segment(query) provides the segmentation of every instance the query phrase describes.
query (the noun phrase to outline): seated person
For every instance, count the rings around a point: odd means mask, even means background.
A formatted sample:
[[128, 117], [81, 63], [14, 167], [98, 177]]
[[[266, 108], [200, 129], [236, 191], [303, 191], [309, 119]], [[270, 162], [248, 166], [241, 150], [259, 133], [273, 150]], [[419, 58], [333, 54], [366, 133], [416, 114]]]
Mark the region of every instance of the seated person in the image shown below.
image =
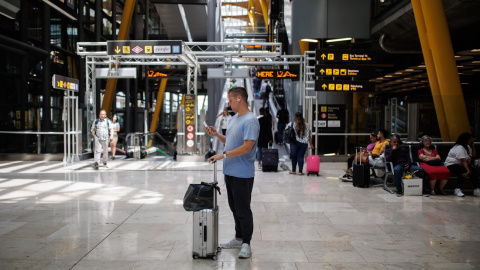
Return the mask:
[[417, 166], [412, 164], [410, 157], [408, 148], [404, 147], [400, 147], [401, 142], [400, 138], [398, 134], [393, 134], [391, 142], [392, 142], [392, 147], [386, 149], [385, 153], [385, 157], [387, 162], [392, 162], [393, 166], [394, 174], [394, 182], [399, 196], [403, 195], [402, 181], [401, 181], [404, 171], [417, 171], [416, 174], [419, 177], [423, 179], [424, 177], [424, 170]]
[[384, 145], [389, 145], [389, 143], [387, 139], [389, 135], [388, 131], [387, 131], [383, 129], [379, 131], [377, 135], [377, 140], [378, 140], [374, 148], [371, 152], [367, 152], [369, 155], [369, 163], [371, 166], [384, 167], [385, 165], [382, 158], [378, 157], [383, 153], [384, 147]]
[[473, 195], [479, 197], [480, 197], [480, 182], [478, 178], [478, 172], [473, 166], [471, 161], [472, 161], [476, 154], [476, 151], [473, 142], [473, 138], [471, 134], [466, 132], [461, 134], [458, 138], [454, 146], [450, 150], [445, 161], [445, 165], [448, 169], [452, 175], [458, 176], [457, 185], [454, 191], [455, 196], [463, 197], [464, 195], [461, 189], [465, 178], [470, 177], [470, 178], [475, 189]]
[[443, 189], [447, 183], [450, 176], [450, 171], [444, 166], [438, 153], [435, 149], [431, 149], [431, 138], [426, 135], [421, 138], [422, 149], [418, 149], [418, 159], [420, 162], [420, 166], [425, 172], [429, 177], [430, 191], [430, 195], [436, 195], [435, 190], [435, 185], [437, 181], [440, 181], [439, 194], [446, 195]]
[[[340, 177], [341, 180], [348, 181], [352, 181], [353, 177], [353, 171], [352, 169], [354, 160], [356, 156], [356, 154], [354, 154], [349, 157], [347, 161], [347, 169], [344, 170], [346, 173]], [[370, 140], [370, 144], [367, 145], [366, 148], [362, 148], [362, 152], [363, 150], [362, 156], [364, 155], [368, 155], [367, 151], [368, 152], [372, 152], [377, 142], [377, 134], [376, 132], [372, 132], [369, 136]]]

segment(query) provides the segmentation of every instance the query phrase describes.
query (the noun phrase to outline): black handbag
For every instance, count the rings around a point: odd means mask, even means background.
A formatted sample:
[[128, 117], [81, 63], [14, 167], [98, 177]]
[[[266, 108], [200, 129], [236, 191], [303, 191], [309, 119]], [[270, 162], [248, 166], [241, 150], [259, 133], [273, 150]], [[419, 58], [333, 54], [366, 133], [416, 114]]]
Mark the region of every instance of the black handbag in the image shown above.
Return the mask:
[[190, 184], [184, 196], [183, 203], [184, 209], [187, 211], [199, 211], [205, 209], [213, 209], [215, 204], [214, 199], [214, 192], [218, 191], [220, 195], [220, 189], [217, 185], [217, 183], [210, 183], [202, 182], [199, 184]]
[[296, 136], [294, 128], [291, 126], [289, 126], [284, 132], [284, 138], [283, 138], [285, 143], [287, 143], [291, 144], [296, 142]]
[[431, 161], [426, 161], [425, 163], [430, 166], [442, 166], [445, 164], [440, 160], [429, 160]]

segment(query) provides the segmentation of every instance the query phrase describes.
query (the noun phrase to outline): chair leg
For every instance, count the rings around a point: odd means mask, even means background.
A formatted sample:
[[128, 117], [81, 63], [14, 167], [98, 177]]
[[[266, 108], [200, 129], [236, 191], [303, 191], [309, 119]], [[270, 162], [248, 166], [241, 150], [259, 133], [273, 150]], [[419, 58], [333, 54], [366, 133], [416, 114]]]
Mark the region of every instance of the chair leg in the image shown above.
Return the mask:
[[387, 184], [388, 175], [385, 171], [384, 178], [384, 183], [382, 184], [373, 185], [373, 187], [383, 187], [384, 190], [392, 194], [394, 194], [394, 192], [389, 188]]

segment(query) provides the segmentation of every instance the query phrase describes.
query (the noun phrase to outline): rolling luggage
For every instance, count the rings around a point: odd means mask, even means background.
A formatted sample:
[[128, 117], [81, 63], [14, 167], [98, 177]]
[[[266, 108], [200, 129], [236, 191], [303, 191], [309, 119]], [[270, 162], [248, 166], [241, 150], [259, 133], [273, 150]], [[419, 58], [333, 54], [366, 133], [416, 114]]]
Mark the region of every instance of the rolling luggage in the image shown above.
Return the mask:
[[265, 172], [276, 172], [278, 171], [278, 167], [279, 159], [278, 149], [265, 149], [262, 153], [262, 171]]
[[315, 174], [318, 176], [319, 176], [320, 166], [320, 157], [316, 155], [308, 155], [306, 159], [306, 170], [307, 176], [310, 174]]
[[[211, 257], [213, 260], [217, 260], [217, 253], [221, 251], [221, 249], [218, 244], [218, 225], [219, 209], [217, 203], [217, 196], [215, 190], [213, 195], [214, 201], [212, 209], [205, 209], [198, 211], [193, 211], [193, 250], [192, 255], [194, 259]], [[212, 184], [217, 185], [217, 174], [216, 163], [214, 163], [214, 181]]]
[[[354, 162], [353, 167], [353, 186], [356, 187], [360, 187], [362, 188], [367, 187], [367, 189], [370, 185], [370, 169], [369, 164], [362, 164], [361, 161], [362, 152], [361, 152], [360, 153], [360, 159], [356, 162]], [[360, 147], [356, 149], [356, 153], [359, 149], [361, 151], [361, 146]]]

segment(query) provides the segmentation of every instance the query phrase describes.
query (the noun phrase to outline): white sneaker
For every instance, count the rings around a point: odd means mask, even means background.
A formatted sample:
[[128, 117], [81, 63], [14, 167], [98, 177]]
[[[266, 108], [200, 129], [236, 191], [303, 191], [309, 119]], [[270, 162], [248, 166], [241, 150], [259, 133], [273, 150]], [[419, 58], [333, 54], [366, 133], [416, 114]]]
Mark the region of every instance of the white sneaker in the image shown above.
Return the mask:
[[227, 242], [219, 244], [222, 249], [234, 249], [241, 248], [242, 246], [243, 241], [239, 240], [236, 240], [234, 237], [233, 239]]
[[245, 243], [244, 244], [243, 242], [242, 247], [240, 251], [238, 256], [243, 259], [248, 258], [251, 256], [251, 249], [249, 244]]
[[476, 188], [478, 189], [475, 189], [473, 195], [477, 197], [480, 197], [480, 188]]
[[460, 188], [456, 188], [454, 191], [454, 195], [455, 195], [459, 197], [464, 197], [464, 195], [461, 190]]

